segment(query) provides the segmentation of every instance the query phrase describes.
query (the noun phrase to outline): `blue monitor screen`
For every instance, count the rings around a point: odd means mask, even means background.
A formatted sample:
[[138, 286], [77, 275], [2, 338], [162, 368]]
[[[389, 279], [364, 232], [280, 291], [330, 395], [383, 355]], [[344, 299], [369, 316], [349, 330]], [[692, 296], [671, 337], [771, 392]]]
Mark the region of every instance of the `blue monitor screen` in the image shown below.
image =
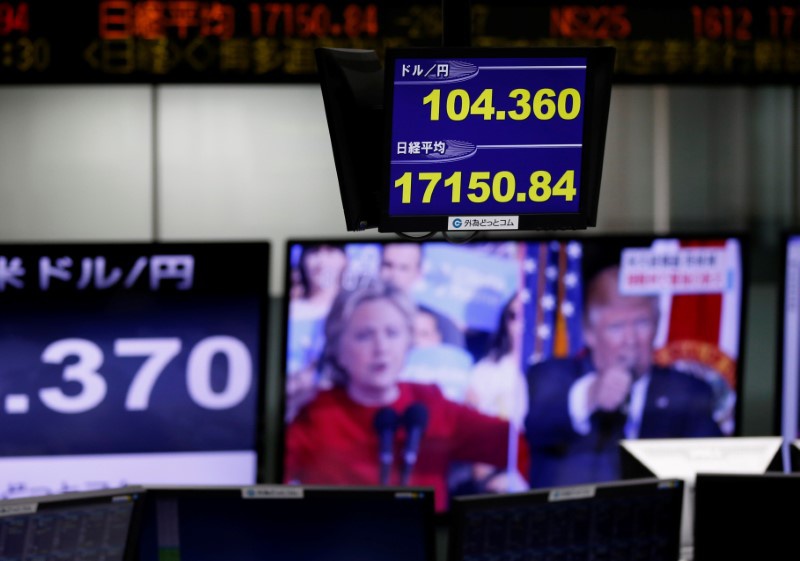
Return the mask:
[[383, 232], [400, 226], [400, 231], [449, 230], [514, 230], [553, 225], [578, 228], [593, 225], [605, 136], [613, 49], [405, 49], [388, 52], [385, 85], [388, 159], [385, 189], [386, 211], [379, 227]]
[[[528, 213], [533, 202], [540, 212], [576, 212], [580, 198], [575, 196], [580, 182], [581, 145], [583, 130], [582, 100], [585, 96], [586, 59], [482, 59], [436, 60], [399, 58], [394, 61], [394, 94], [392, 140], [391, 184], [400, 187], [390, 190], [389, 214], [396, 215]], [[538, 170], [548, 170], [555, 185], [563, 178], [564, 196], [529, 190], [528, 177]], [[418, 182], [427, 180], [434, 169], [442, 184], [427, 197]], [[472, 178], [482, 173], [493, 190], [482, 193]], [[530, 91], [531, 83], [547, 89]], [[540, 102], [534, 105], [537, 94]]]

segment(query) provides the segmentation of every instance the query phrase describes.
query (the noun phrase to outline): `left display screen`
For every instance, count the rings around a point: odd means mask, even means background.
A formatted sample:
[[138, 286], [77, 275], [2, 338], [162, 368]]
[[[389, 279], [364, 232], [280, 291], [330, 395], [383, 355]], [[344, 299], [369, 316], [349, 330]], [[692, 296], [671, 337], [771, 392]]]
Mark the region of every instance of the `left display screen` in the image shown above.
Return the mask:
[[0, 498], [96, 489], [142, 483], [251, 484], [259, 479], [264, 357], [270, 245], [266, 242], [222, 243], [0, 245], [0, 380]]

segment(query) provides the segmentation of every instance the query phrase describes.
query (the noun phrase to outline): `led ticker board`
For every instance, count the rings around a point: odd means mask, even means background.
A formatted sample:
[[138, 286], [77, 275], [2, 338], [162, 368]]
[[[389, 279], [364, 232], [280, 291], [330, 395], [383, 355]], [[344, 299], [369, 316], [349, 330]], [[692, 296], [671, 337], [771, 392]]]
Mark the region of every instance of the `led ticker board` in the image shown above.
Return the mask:
[[[381, 0], [345, 0], [262, 2], [243, 0], [87, 0], [80, 2], [48, 2], [44, 0], [0, 0], [0, 84], [58, 83], [204, 83], [315, 82], [317, 77], [313, 50], [318, 47], [370, 49], [382, 54], [389, 48], [437, 46], [442, 44], [441, 1], [419, 0], [410, 3]], [[471, 2], [472, 47], [518, 47], [613, 46], [617, 50], [615, 81], [634, 83], [796, 83], [800, 74], [800, 4], [783, 0], [692, 1], [612, 2], [562, 0], [522, 3], [510, 0]]]
[[777, 0], [738, 0], [732, 1], [708, 0], [656, 0], [648, 2], [610, 2], [562, 0], [516, 6], [509, 2], [473, 5], [473, 46], [541, 46], [608, 45], [616, 48], [615, 81], [627, 83], [779, 83], [796, 84], [800, 75], [800, 3]]
[[0, 83], [210, 83], [313, 82], [316, 78], [313, 50], [321, 41], [344, 46], [365, 42], [376, 46], [379, 27], [377, 4], [370, 2], [250, 2], [242, 0], [201, 1], [185, 0], [100, 0], [80, 2], [46, 2], [42, 0], [0, 0]]
[[543, 228], [584, 228], [595, 223], [614, 56], [612, 48], [566, 48], [558, 49], [412, 49], [387, 51], [385, 107], [388, 160], [380, 231], [525, 230]]

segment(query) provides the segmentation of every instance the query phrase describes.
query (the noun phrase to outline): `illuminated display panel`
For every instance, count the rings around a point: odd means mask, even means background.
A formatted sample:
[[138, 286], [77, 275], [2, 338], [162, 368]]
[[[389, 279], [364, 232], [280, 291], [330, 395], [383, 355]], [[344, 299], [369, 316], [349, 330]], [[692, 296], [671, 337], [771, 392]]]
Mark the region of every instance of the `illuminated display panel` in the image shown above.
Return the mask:
[[[313, 52], [316, 47], [359, 48], [384, 52], [387, 48], [441, 45], [441, 2], [434, 0], [400, 3], [383, 0], [306, 2], [298, 0], [259, 3], [242, 0], [199, 1], [137, 0], [100, 0], [80, 2], [46, 2], [42, 0], [0, 0], [0, 83], [237, 82], [315, 82], [316, 72]], [[703, 1], [580, 3], [567, 0], [522, 4], [508, 0], [472, 3], [473, 47], [614, 46], [617, 50], [615, 81], [639, 83], [796, 83], [800, 69], [800, 6], [790, 2], [745, 0], [734, 2]]]
[[[622, 478], [621, 466], [612, 464], [620, 455], [614, 435], [623, 435], [617, 426], [597, 449], [562, 425], [567, 391], [558, 399], [528, 392], [527, 382], [546, 364], [560, 375], [562, 365], [584, 365], [589, 347], [582, 316], [586, 307], [585, 288], [595, 272], [624, 258], [623, 289], [626, 294], [658, 296], [658, 323], [652, 343], [654, 365], [680, 371], [677, 380], [702, 379], [711, 391], [711, 410], [679, 421], [681, 413], [658, 420], [660, 408], [668, 412], [691, 394], [690, 385], [665, 395], [653, 385], [654, 423], [643, 422], [641, 438], [699, 436], [714, 423], [713, 435], [738, 435], [741, 398], [741, 344], [746, 276], [744, 240], [737, 236], [716, 237], [683, 235], [660, 237], [630, 235], [516, 240], [494, 239], [466, 243], [317, 239], [288, 241], [284, 322], [284, 382], [283, 481], [307, 484], [398, 484], [409, 473], [408, 484], [435, 487], [437, 510], [444, 511], [454, 496]], [[341, 332], [350, 325], [354, 337], [363, 325], [352, 306], [333, 307], [336, 296], [354, 298], [366, 286], [379, 282], [392, 284], [415, 304], [411, 347], [400, 359], [384, 350], [373, 363], [356, 361], [353, 345], [342, 359]], [[369, 379], [397, 382], [400, 392], [392, 407], [403, 422], [376, 406], [365, 406], [347, 393], [351, 376], [341, 374], [344, 367]], [[428, 405], [428, 422], [414, 465], [406, 465], [408, 408], [417, 399]], [[472, 470], [474, 455], [495, 463]], [[386, 429], [392, 446], [381, 450], [380, 437]], [[492, 418], [476, 418], [463, 410], [466, 406]], [[463, 426], [451, 422], [463, 415]], [[572, 371], [559, 378], [571, 381]], [[391, 469], [379, 469], [387, 459]], [[573, 452], [556, 458], [562, 449]]]
[[0, 496], [7, 498], [145, 483], [252, 484], [260, 477], [262, 459], [262, 398], [270, 246], [265, 242], [208, 243], [0, 245], [0, 377], [2, 384], [0, 394]]
[[380, 231], [511, 230], [542, 228], [584, 228], [595, 223], [610, 93], [614, 49], [569, 48], [517, 50], [493, 49], [424, 49], [392, 50], [387, 53], [384, 90], [388, 163], [388, 176], [383, 187], [385, 209], [379, 225]]
[[535, 5], [515, 6], [510, 2], [477, 4], [473, 6], [473, 46], [505, 46], [509, 41], [518, 46], [608, 45], [617, 48], [614, 81], [628, 83], [796, 83], [800, 66], [800, 6], [788, 2], [747, 0], [731, 2], [711, 0], [704, 1], [604, 2], [574, 2], [564, 0]]
[[312, 49], [323, 39], [344, 45], [366, 41], [376, 45], [379, 26], [377, 5], [372, 2], [252, 2], [241, 0], [204, 1], [102, 0], [76, 3], [6, 0], [0, 3], [0, 80], [4, 83], [173, 83], [313, 82], [317, 78]]
[[[792, 465], [790, 445], [800, 438], [800, 259], [800, 231], [785, 231], [782, 235], [783, 258], [780, 301], [781, 305], [778, 316], [779, 350], [774, 409], [775, 413], [774, 425], [776, 434], [780, 434], [784, 440], [784, 465]], [[798, 472], [797, 466], [793, 465], [792, 469]]]

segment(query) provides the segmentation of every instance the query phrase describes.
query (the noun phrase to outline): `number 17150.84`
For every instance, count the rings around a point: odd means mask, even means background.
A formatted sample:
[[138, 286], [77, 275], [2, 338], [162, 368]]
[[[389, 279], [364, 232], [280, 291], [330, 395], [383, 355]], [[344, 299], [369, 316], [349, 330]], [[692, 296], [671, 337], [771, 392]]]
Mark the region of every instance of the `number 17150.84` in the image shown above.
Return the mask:
[[[493, 173], [486, 171], [473, 171], [468, 174], [466, 199], [473, 203], [483, 203], [491, 199], [496, 202], [503, 203], [514, 201], [521, 202], [544, 202], [555, 196], [564, 197], [565, 201], [572, 201], [577, 193], [574, 170], [567, 170], [553, 183], [553, 176], [548, 171], [534, 171], [529, 176], [527, 189], [517, 192], [515, 175], [507, 170]], [[401, 204], [410, 204], [412, 200], [412, 187], [415, 179], [423, 184], [427, 182], [421, 198], [421, 204], [430, 204], [435, 188], [442, 182], [443, 174], [439, 172], [404, 172], [394, 183], [394, 187], [402, 189]], [[445, 178], [442, 185], [451, 189], [451, 203], [460, 203], [465, 173], [457, 171]]]

